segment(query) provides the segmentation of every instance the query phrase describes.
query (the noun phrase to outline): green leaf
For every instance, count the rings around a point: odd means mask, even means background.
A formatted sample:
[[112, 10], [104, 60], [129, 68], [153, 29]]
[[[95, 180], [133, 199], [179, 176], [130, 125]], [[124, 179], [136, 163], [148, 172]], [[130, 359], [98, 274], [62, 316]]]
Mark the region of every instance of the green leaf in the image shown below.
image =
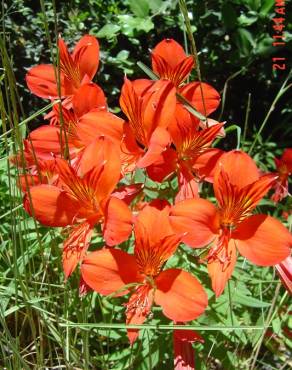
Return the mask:
[[252, 307], [257, 308], [265, 308], [270, 306], [271, 304], [252, 297], [250, 296], [245, 295], [237, 291], [236, 291], [232, 297], [232, 301], [234, 304], [238, 304], [244, 306]]
[[129, 51], [127, 50], [121, 50], [116, 56], [117, 59], [122, 60], [123, 60], [123, 61], [128, 59], [129, 55]]
[[126, 15], [119, 15], [118, 17], [121, 28], [123, 34], [129, 37], [134, 37], [135, 33], [135, 31], [143, 31], [147, 33], [148, 32], [155, 27], [153, 23], [149, 17], [147, 18], [134, 17], [130, 15], [124, 14]]
[[146, 74], [153, 80], [158, 80], [159, 78], [152, 70], [143, 63], [140, 61], [138, 61], [137, 64], [143, 71]]
[[246, 4], [249, 9], [257, 11], [260, 8], [261, 4], [261, 0], [247, 0], [246, 3], [248, 4]]
[[167, 1], [157, 0], [148, 0], [147, 2], [152, 12], [155, 13], [159, 11], [163, 11], [161, 10], [164, 9], [168, 7]]
[[129, 4], [130, 8], [134, 15], [135, 15], [142, 18], [147, 16], [149, 12], [149, 8], [148, 1], [146, 0], [129, 0]]
[[257, 46], [256, 51], [257, 54], [263, 56], [267, 56], [273, 53], [274, 52], [274, 48], [272, 45], [273, 39], [270, 37], [266, 37], [264, 38], [258, 42]]
[[274, 6], [275, 0], [262, 0], [262, 5], [260, 11], [259, 11], [261, 16], [265, 16], [269, 13], [273, 6]]
[[[159, 361], [159, 346], [157, 341], [156, 340], [153, 344], [148, 336], [152, 333], [142, 332], [140, 335], [141, 338], [143, 338], [143, 343], [147, 342], [147, 345], [145, 345], [143, 350], [141, 354], [142, 355], [141, 357], [139, 369], [144, 370], [152, 369], [155, 368]], [[147, 341], [145, 340], [147, 337]]]
[[241, 55], [244, 56], [249, 56], [253, 49], [254, 48], [256, 47], [256, 43], [251, 33], [247, 30], [243, 28], [239, 28], [236, 33], [234, 37], [235, 42], [238, 48]]
[[97, 37], [102, 38], [106, 38], [110, 39], [114, 37], [120, 30], [120, 26], [119, 25], [111, 24], [107, 24], [104, 26], [98, 31], [97, 36]]
[[245, 27], [245, 26], [249, 26], [255, 23], [258, 19], [258, 14], [254, 11], [250, 11], [246, 14], [241, 14], [238, 20], [239, 25]]
[[135, 172], [135, 177], [134, 175], [135, 182], [139, 182], [144, 183], [146, 181], [146, 177], [144, 171], [142, 169], [138, 168], [137, 168]]
[[143, 19], [139, 18], [137, 18], [137, 25], [136, 29], [139, 30], [143, 31], [147, 33], [148, 32], [154, 28], [154, 25], [150, 18]]
[[229, 3], [225, 3], [222, 7], [222, 18], [224, 25], [227, 29], [232, 29], [236, 27], [237, 23], [237, 14], [233, 6]]
[[281, 321], [280, 317], [277, 316], [272, 322], [272, 324], [273, 330], [275, 334], [279, 334], [281, 330], [281, 325], [282, 321]]
[[[259, 330], [255, 330], [251, 332], [250, 333], [250, 339], [252, 346], [255, 346], [257, 342], [258, 342], [262, 334], [263, 333]], [[265, 325], [263, 319], [264, 321], [263, 315], [260, 315], [257, 321], [256, 320], [256, 325], [261, 326]]]

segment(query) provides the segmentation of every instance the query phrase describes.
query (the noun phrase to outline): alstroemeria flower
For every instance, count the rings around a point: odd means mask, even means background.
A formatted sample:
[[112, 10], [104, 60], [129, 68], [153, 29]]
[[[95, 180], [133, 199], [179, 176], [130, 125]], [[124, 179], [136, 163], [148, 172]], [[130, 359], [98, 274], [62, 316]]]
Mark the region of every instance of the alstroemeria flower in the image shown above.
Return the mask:
[[67, 123], [76, 123], [80, 117], [89, 112], [95, 109], [102, 110], [107, 110], [107, 104], [105, 95], [102, 89], [96, 84], [92, 82], [82, 84], [78, 89], [74, 95], [69, 101], [63, 100], [60, 110], [60, 104], [55, 104], [52, 110], [43, 118], [50, 119], [50, 125], [68, 127]]
[[191, 343], [198, 342], [204, 343], [204, 340], [199, 334], [192, 330], [177, 330], [179, 329], [173, 331], [174, 360], [174, 370], [195, 370], [195, 361], [194, 350]]
[[56, 161], [50, 159], [48, 160], [37, 160], [37, 165], [32, 167], [27, 171], [23, 174], [19, 175], [18, 182], [19, 186], [23, 192], [27, 192], [29, 187], [42, 184], [46, 184], [53, 185], [57, 184], [59, 176], [56, 171]]
[[288, 178], [292, 173], [292, 148], [287, 148], [283, 153], [281, 159], [275, 158], [275, 162], [277, 169], [277, 173], [279, 176], [277, 181], [274, 187], [275, 191], [271, 198], [274, 202], [279, 202], [288, 195]]
[[179, 187], [179, 191], [176, 197], [176, 201], [185, 199], [198, 197], [198, 183], [203, 180], [212, 181], [214, 169], [218, 160], [223, 153], [223, 151], [211, 147], [212, 142], [218, 135], [222, 129], [223, 123], [214, 125], [203, 130], [199, 129], [200, 121], [190, 114], [180, 106], [176, 109], [175, 120], [169, 125], [169, 131], [175, 148], [170, 147], [160, 155], [159, 159], [146, 169], [148, 174], [154, 181], [162, 181], [173, 173], [177, 172]]
[[62, 113], [58, 104], [53, 107], [53, 118], [50, 125], [44, 125], [34, 130], [29, 134], [28, 138], [23, 140], [24, 148], [24, 164], [19, 153], [11, 158], [12, 163], [17, 163], [17, 166], [25, 169], [28, 173], [19, 176], [19, 183], [23, 191], [27, 191], [27, 186], [42, 184], [53, 184], [58, 177], [54, 172], [56, 158], [69, 157], [72, 166], [77, 167], [83, 155], [90, 156], [95, 149], [97, 139], [102, 136], [108, 137], [119, 146], [122, 137], [124, 121], [111, 113], [105, 110], [106, 102], [103, 92], [98, 86], [92, 83], [87, 83], [80, 87], [72, 100], [72, 108], [67, 109], [62, 105]]
[[[62, 38], [59, 38], [58, 44], [60, 61], [60, 81], [61, 97], [68, 97], [73, 95], [83, 83], [86, 83], [91, 81], [96, 73], [99, 63], [99, 44], [96, 38], [90, 35], [84, 35], [76, 45], [72, 54], [69, 53], [67, 47]], [[56, 78], [57, 68], [56, 70], [52, 64], [41, 64], [30, 69], [26, 76], [26, 80], [28, 87], [32, 93], [42, 98], [49, 99], [55, 99], [59, 98], [58, 88]]]
[[276, 265], [276, 270], [283, 284], [286, 288], [290, 295], [292, 295], [292, 257], [290, 256], [288, 256], [285, 260]]
[[125, 79], [120, 98], [120, 104], [122, 109], [130, 121], [124, 125], [124, 135], [121, 146], [122, 164], [125, 173], [133, 171], [136, 166], [141, 167], [145, 167], [154, 160], [163, 151], [170, 141], [170, 137], [166, 128], [170, 121], [171, 117], [174, 112], [175, 96], [175, 92], [170, 83], [163, 81], [155, 82], [148, 80], [139, 80], [131, 81]]
[[176, 231], [187, 233], [182, 239], [186, 244], [194, 248], [201, 248], [210, 245], [207, 255], [208, 271], [212, 281], [212, 287], [217, 297], [223, 292], [226, 282], [231, 276], [236, 263], [236, 249], [243, 256], [255, 264], [265, 266], [274, 265], [282, 261], [289, 255], [292, 242], [292, 237], [288, 230], [276, 219], [267, 215], [261, 214], [251, 215], [254, 208], [275, 182], [276, 176], [271, 175], [259, 176], [259, 172], [253, 160], [246, 154], [241, 151], [235, 150], [222, 155], [218, 162], [214, 180], [214, 189], [218, 204], [217, 207], [205, 199], [189, 199], [176, 204], [172, 209], [170, 215], [171, 224]]
[[[149, 166], [157, 158], [170, 142], [170, 136], [167, 129], [174, 115], [176, 102], [175, 89], [169, 81], [161, 80], [154, 83], [147, 80], [138, 80], [131, 82], [126, 78], [121, 92], [120, 103], [121, 108], [128, 118], [128, 122], [125, 126], [125, 142], [122, 146], [122, 151], [129, 162], [132, 153], [133, 161], [138, 161], [136, 165], [141, 168]], [[140, 148], [143, 147], [146, 153]]]
[[220, 102], [220, 95], [213, 87], [206, 83], [201, 83], [197, 81], [184, 84], [185, 80], [189, 75], [194, 66], [194, 61], [192, 56], [187, 56], [184, 51], [181, 45], [172, 39], [165, 39], [156, 45], [151, 54], [152, 60], [152, 70], [162, 79], [166, 79], [172, 82], [176, 88], [178, 93], [180, 94], [192, 104], [194, 108], [202, 114], [207, 116], [217, 109]]
[[95, 149], [96, 141], [101, 136], [108, 137], [119, 146], [122, 138], [124, 121], [118, 117], [104, 109], [106, 101], [102, 92], [98, 86], [92, 83], [81, 86], [73, 98], [71, 110], [63, 107], [61, 113], [58, 105], [54, 106], [54, 117], [53, 124], [41, 126], [30, 133], [29, 138], [24, 140], [24, 153], [27, 167], [32, 175], [37, 175], [39, 161], [51, 161], [55, 162], [55, 158], [65, 157], [66, 153], [70, 158], [71, 164], [75, 166], [79, 162], [83, 155], [89, 156], [92, 155]]
[[171, 80], [176, 87], [178, 87], [184, 82], [191, 72], [195, 64], [193, 56], [187, 56], [179, 43], [172, 39], [165, 39], [156, 45], [156, 47], [152, 50], [151, 54], [152, 60], [152, 68], [155, 73], [162, 79], [166, 79]]
[[[65, 160], [57, 159], [57, 171], [59, 178], [57, 186], [44, 184], [31, 187], [24, 198], [24, 207], [26, 211], [44, 225], [54, 227], [69, 227], [69, 236], [64, 243], [63, 256], [63, 266], [66, 277], [70, 276], [79, 262], [83, 257], [89, 245], [94, 226], [100, 222], [103, 226], [103, 235], [108, 245], [116, 245], [127, 239], [132, 229], [132, 215], [126, 204], [116, 197], [111, 196], [120, 178], [120, 167], [119, 150], [110, 140], [100, 136], [94, 158], [83, 158], [79, 165], [79, 172], [71, 166]], [[93, 160], [94, 165], [86, 163]]]
[[[175, 268], [163, 270], [163, 265], [174, 253], [180, 241], [180, 237], [172, 231], [168, 219], [169, 205], [160, 205], [160, 210], [153, 205], [147, 205], [138, 215], [134, 226], [135, 236], [134, 256], [121, 250], [115, 249], [104, 249], [89, 254], [85, 257], [81, 266], [82, 277], [86, 284], [94, 290], [103, 295], [108, 295], [117, 293], [122, 294], [131, 293], [129, 301], [126, 305], [126, 324], [142, 324], [146, 319], [154, 302], [162, 307], [164, 315], [175, 321], [186, 322], [194, 319], [203, 313], [207, 305], [207, 296], [203, 288], [196, 278], [186, 271]], [[128, 328], [128, 336], [132, 345], [138, 335], [138, 330]], [[125, 291], [125, 285], [136, 283], [136, 287]]]

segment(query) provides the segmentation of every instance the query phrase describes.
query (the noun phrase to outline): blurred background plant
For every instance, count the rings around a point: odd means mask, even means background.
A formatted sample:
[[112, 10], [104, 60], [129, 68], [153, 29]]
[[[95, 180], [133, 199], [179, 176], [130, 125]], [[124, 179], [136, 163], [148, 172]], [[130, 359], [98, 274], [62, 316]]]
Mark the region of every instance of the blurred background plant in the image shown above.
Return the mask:
[[[0, 40], [2, 62], [0, 79], [1, 87], [1, 133], [0, 190], [1, 210], [0, 285], [1, 367], [11, 369], [49, 368], [116, 369], [163, 369], [172, 367], [171, 329], [142, 330], [140, 341], [130, 349], [123, 326], [123, 308], [118, 300], [112, 301], [95, 294], [79, 299], [77, 289], [77, 274], [64, 285], [59, 248], [61, 237], [56, 232], [37, 225], [21, 210], [21, 195], [16, 185], [17, 168], [11, 167], [8, 157], [21, 147], [21, 139], [29, 131], [44, 123], [41, 114], [22, 123], [43, 106], [43, 102], [29, 93], [25, 83], [25, 73], [32, 65], [51, 62], [51, 43], [55, 44], [58, 33], [72, 46], [86, 32], [98, 37], [101, 47], [101, 63], [96, 81], [105, 91], [110, 109], [119, 113], [118, 98], [125, 73], [130, 79], [147, 77], [136, 64], [138, 60], [150, 66], [150, 50], [163, 38], [173, 38], [187, 47], [187, 39], [183, 20], [177, 1], [169, 0], [40, 0], [2, 0]], [[292, 111], [287, 88], [274, 106], [273, 102], [288, 75], [289, 70], [273, 72], [271, 57], [280, 55], [287, 58], [292, 52], [292, 13], [286, 11], [285, 48], [272, 47], [274, 0], [221, 0], [199, 1], [186, 1], [199, 55], [202, 78], [223, 94], [221, 109], [214, 113], [214, 118], [227, 121], [226, 127], [237, 126], [219, 145], [226, 150], [239, 146], [251, 152], [261, 169], [266, 171], [275, 169], [273, 158], [280, 155], [285, 147], [291, 146], [292, 130]], [[272, 268], [257, 268], [240, 259], [228, 290], [216, 301], [211, 290], [204, 266], [198, 264], [195, 256], [186, 248], [182, 247], [180, 252], [168, 262], [171, 266], [177, 264], [197, 274], [207, 288], [210, 304], [207, 313], [194, 324], [208, 328], [198, 330], [205, 340], [204, 344], [194, 344], [198, 369], [272, 369], [291, 369], [291, 324], [289, 298]], [[289, 227], [292, 221], [290, 216], [291, 198], [285, 200], [276, 207], [268, 199], [261, 203], [260, 208], [276, 216]], [[151, 324], [169, 324], [155, 307]], [[164, 187], [151, 182], [152, 196], [163, 194]], [[101, 244], [101, 240], [95, 239], [95, 246]], [[248, 326], [249, 330], [242, 330], [239, 326]], [[206, 195], [210, 195], [210, 188], [205, 188]], [[117, 327], [111, 328], [112, 322], [117, 323]], [[97, 326], [102, 322], [107, 324], [103, 327]], [[93, 325], [78, 325], [82, 322]], [[264, 121], [263, 130], [258, 131]], [[220, 325], [221, 331], [213, 327]], [[48, 41], [46, 27], [50, 36]]]

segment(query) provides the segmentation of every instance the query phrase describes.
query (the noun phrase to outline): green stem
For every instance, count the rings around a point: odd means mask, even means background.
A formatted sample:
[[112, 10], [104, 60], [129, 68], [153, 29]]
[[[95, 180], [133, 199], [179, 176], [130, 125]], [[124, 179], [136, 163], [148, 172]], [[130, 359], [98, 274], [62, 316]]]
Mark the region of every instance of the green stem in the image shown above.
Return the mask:
[[185, 0], [179, 0], [179, 3], [180, 9], [183, 15], [186, 27], [186, 31], [190, 42], [191, 52], [195, 60], [196, 66], [196, 70], [199, 82], [201, 95], [203, 104], [204, 112], [204, 119], [200, 119], [206, 122], [206, 126], [208, 127], [208, 121], [206, 117], [207, 116], [206, 111], [205, 101], [203, 91], [201, 78], [200, 65], [195, 40], [192, 33], [190, 20], [188, 14], [188, 10], [186, 5]]
[[247, 106], [246, 111], [244, 127], [243, 140], [242, 138], [243, 145], [245, 142], [247, 131], [248, 124], [250, 111], [251, 99], [251, 95], [249, 92], [248, 97]]
[[66, 323], [60, 323], [60, 327], [75, 327], [82, 330], [99, 329], [106, 329], [110, 328], [117, 329], [135, 329], [158, 330], [189, 330], [212, 331], [222, 331], [245, 330], [262, 330], [268, 328], [265, 326], [213, 326], [191, 325], [176, 325], [150, 324], [130, 325], [115, 323], [78, 323], [68, 322]]

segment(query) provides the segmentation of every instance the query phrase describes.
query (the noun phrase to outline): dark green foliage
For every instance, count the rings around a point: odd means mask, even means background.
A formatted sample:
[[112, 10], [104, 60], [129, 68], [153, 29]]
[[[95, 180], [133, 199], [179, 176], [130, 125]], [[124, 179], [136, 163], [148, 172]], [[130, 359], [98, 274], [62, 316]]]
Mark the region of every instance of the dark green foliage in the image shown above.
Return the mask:
[[[199, 53], [203, 80], [212, 84], [220, 91], [227, 79], [235, 73], [241, 71], [229, 84], [223, 119], [243, 127], [247, 97], [251, 93], [251, 113], [248, 134], [257, 129], [257, 122], [261, 122], [288, 70], [273, 72], [271, 58], [278, 56], [288, 57], [292, 50], [292, 39], [291, 12], [286, 11], [286, 23], [285, 34], [287, 42], [285, 47], [273, 47], [271, 37], [275, 32], [273, 28], [274, 2], [270, 0], [255, 1], [243, 0], [221, 1], [187, 1]], [[96, 81], [105, 89], [109, 104], [113, 108], [118, 105], [119, 89], [123, 82], [124, 73], [133, 78], [144, 77], [137, 64], [138, 60], [150, 66], [149, 49], [153, 48], [157, 42], [166, 37], [171, 37], [184, 44], [183, 21], [176, 1], [156, 0], [149, 1], [75, 0], [75, 1], [56, 1], [57, 25], [55, 23], [52, 1], [45, 1], [46, 14], [52, 39], [55, 43], [55, 28], [71, 46], [86, 32], [92, 33], [100, 39], [101, 47], [101, 65]], [[12, 56], [27, 115], [32, 113], [39, 100], [30, 95], [25, 86], [24, 77], [27, 69], [35, 64], [50, 62], [50, 53], [43, 25], [43, 14], [38, 2], [17, 0], [6, 3], [4, 16], [6, 32], [8, 38], [10, 54]], [[280, 127], [285, 131], [285, 140], [280, 143], [284, 146], [288, 144], [291, 133], [291, 112], [288, 107], [288, 98], [283, 101], [282, 108], [273, 113], [269, 127], [273, 129], [277, 140], [282, 134]], [[285, 124], [281, 125], [283, 119]]]
[[[173, 365], [172, 332], [164, 329], [141, 330], [139, 341], [130, 349], [124, 328], [98, 328], [99, 323], [115, 323], [122, 327], [124, 323], [124, 298], [106, 299], [92, 293], [82, 299], [78, 295], [78, 272], [64, 285], [61, 263], [60, 245], [63, 239], [59, 232], [38, 226], [21, 209], [21, 195], [15, 184], [15, 169], [11, 169], [8, 159], [17, 142], [14, 134], [1, 138], [0, 185], [1, 219], [0, 276], [0, 346], [1, 350], [0, 367], [11, 369], [57, 367], [92, 369], [171, 369]], [[224, 84], [229, 80], [224, 96], [226, 102], [220, 116], [230, 128], [227, 139], [218, 144], [229, 150], [239, 145], [248, 152], [272, 103], [289, 71], [273, 73], [271, 58], [279, 55], [288, 57], [292, 50], [292, 12], [286, 12], [286, 47], [277, 49], [271, 45], [274, 0], [192, 1], [187, 3], [199, 55], [202, 79], [223, 92]], [[289, 368], [288, 360], [291, 355], [292, 345], [289, 336], [289, 297], [283, 288], [278, 288], [279, 281], [272, 268], [258, 268], [239, 258], [232, 280], [222, 296], [216, 300], [211, 289], [205, 265], [198, 263], [199, 253], [184, 246], [168, 262], [169, 267], [178, 265], [197, 275], [207, 289], [210, 304], [205, 315], [192, 324], [206, 327], [198, 330], [205, 340], [205, 344], [195, 343], [197, 369], [249, 369], [257, 346], [264, 340], [256, 365], [257, 369]], [[55, 0], [56, 18], [54, 12], [54, 1], [45, 0], [45, 12], [52, 44], [56, 43], [56, 32], [61, 34], [72, 47], [82, 34], [89, 33], [98, 36], [101, 47], [101, 64], [95, 81], [104, 89], [111, 109], [118, 111], [118, 97], [125, 73], [131, 78], [147, 78], [137, 64], [139, 60], [150, 67], [150, 49], [165, 37], [173, 38], [186, 46], [183, 19], [176, 0]], [[51, 62], [51, 53], [44, 26], [45, 17], [38, 0], [8, 0], [2, 3], [1, 36], [6, 38], [6, 47], [12, 63], [24, 111], [21, 120], [38, 111], [46, 103], [30, 94], [25, 84], [25, 73], [32, 65]], [[292, 129], [291, 121], [292, 113], [286, 93], [272, 112], [262, 134], [258, 136], [252, 153], [261, 170], [274, 170], [273, 156], [282, 154], [282, 148], [291, 145]], [[271, 201], [262, 202], [259, 208], [286, 222], [286, 226], [291, 225], [291, 218], [285, 221], [282, 214], [291, 208], [291, 198], [285, 200], [276, 209]], [[149, 180], [144, 190], [148, 198], [161, 197], [173, 190], [174, 183], [157, 184]], [[153, 325], [170, 325], [169, 321], [160, 314], [160, 309], [154, 308], [154, 316], [146, 322]], [[40, 116], [28, 124], [30, 130], [45, 122]], [[4, 95], [6, 76], [1, 69], [0, 75], [1, 87]], [[251, 94], [249, 119], [245, 120], [248, 94]], [[270, 320], [266, 320], [276, 291], [277, 295]], [[204, 185], [203, 194], [210, 197], [212, 186]], [[266, 326], [270, 327], [268, 333], [277, 335], [261, 338]], [[135, 176], [141, 182], [145, 177], [143, 171]], [[246, 121], [247, 128], [244, 141], [238, 127], [244, 132]], [[97, 237], [93, 242], [94, 246], [103, 244]], [[77, 323], [97, 324], [93, 327], [82, 326]], [[1, 134], [11, 127], [5, 128], [1, 120]], [[13, 112], [6, 109], [12, 121]], [[218, 119], [221, 109], [213, 115]], [[242, 330], [242, 326], [252, 327]]]

